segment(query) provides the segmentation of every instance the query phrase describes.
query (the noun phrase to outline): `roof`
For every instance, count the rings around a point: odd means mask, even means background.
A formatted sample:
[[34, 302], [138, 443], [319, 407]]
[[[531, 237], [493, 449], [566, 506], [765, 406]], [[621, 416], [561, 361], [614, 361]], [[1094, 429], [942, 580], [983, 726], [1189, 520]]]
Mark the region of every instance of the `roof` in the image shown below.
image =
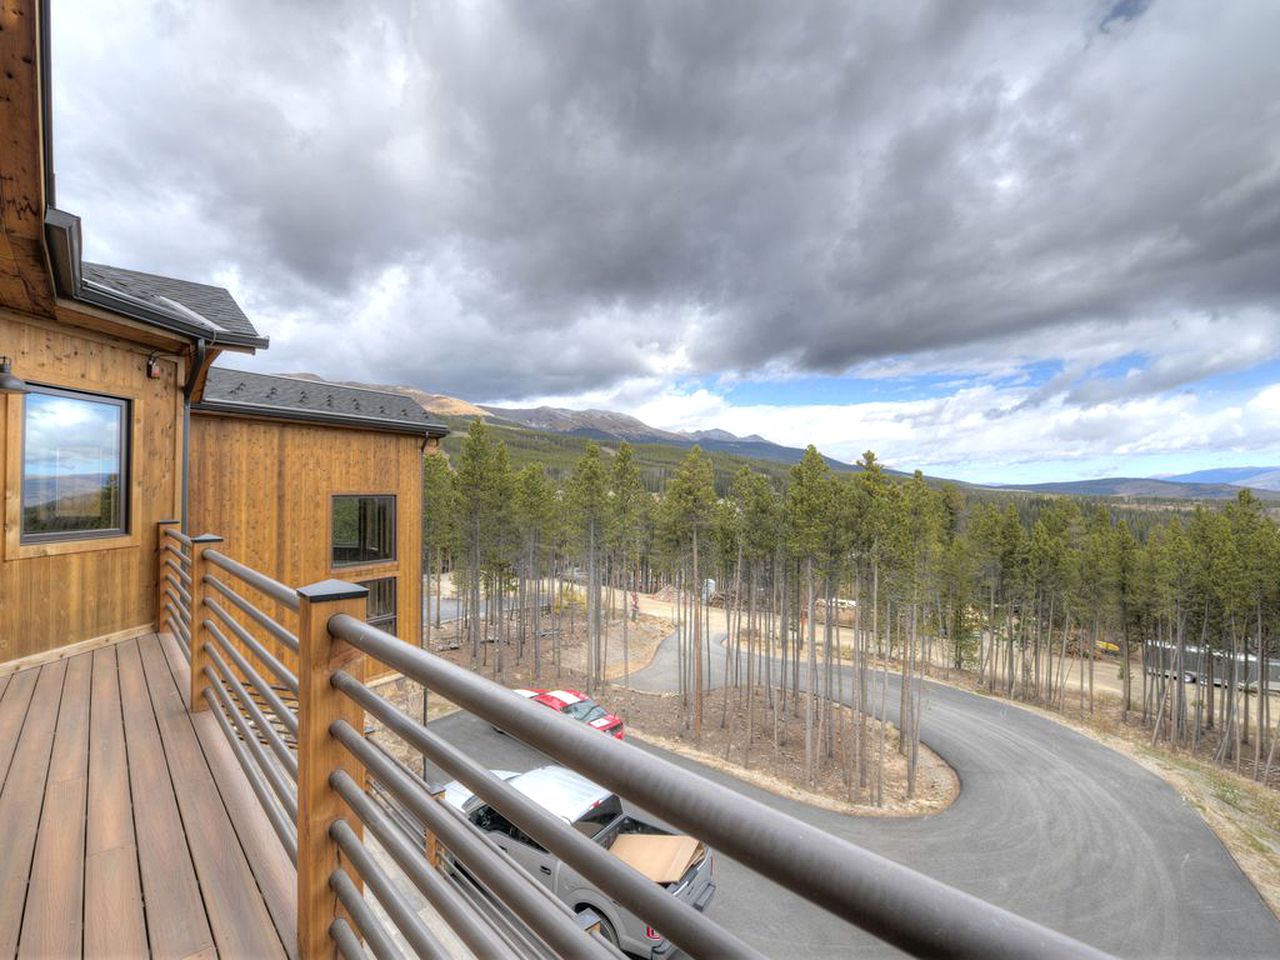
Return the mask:
[[51, 207], [45, 213], [46, 245], [57, 291], [60, 296], [103, 309], [217, 348], [251, 351], [269, 346], [269, 340], [258, 333], [228, 291], [220, 287], [82, 261], [81, 223], [78, 217]]
[[198, 411], [299, 421], [330, 423], [335, 425], [439, 437], [447, 435], [447, 428], [432, 421], [424, 409], [414, 400], [401, 394], [353, 387], [321, 381], [246, 372], [213, 366], [209, 371], [202, 398], [193, 408]]
[[89, 262], [82, 262], [82, 278], [91, 289], [96, 287], [141, 301], [160, 311], [174, 314], [198, 327], [207, 323], [210, 334], [230, 334], [259, 339], [260, 335], [227, 290], [220, 287]]

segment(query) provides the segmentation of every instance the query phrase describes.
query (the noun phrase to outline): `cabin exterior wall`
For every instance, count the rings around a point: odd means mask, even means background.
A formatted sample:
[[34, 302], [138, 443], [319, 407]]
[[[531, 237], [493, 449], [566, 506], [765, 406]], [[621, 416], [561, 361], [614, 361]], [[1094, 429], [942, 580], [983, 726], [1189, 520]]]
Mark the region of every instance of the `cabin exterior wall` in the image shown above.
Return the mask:
[[[193, 534], [213, 533], [225, 539], [225, 554], [294, 588], [330, 578], [356, 582], [396, 578], [396, 636], [417, 646], [421, 637], [421, 558], [423, 437], [276, 420], [240, 418], [193, 410], [191, 422], [189, 529]], [[333, 563], [332, 518], [334, 495], [393, 495], [395, 499], [395, 560], [346, 566]], [[293, 616], [263, 598], [260, 606], [280, 623], [292, 623]], [[272, 650], [288, 662], [294, 659], [276, 644]]]
[[24, 544], [22, 536], [23, 482], [23, 425], [28, 396], [0, 393], [0, 462], [3, 466], [4, 537], [0, 539], [0, 663], [37, 655], [75, 643], [150, 628], [155, 618], [157, 521], [178, 516], [181, 504], [182, 389], [183, 363], [170, 358], [158, 361], [159, 378], [147, 377], [147, 358], [151, 348], [47, 319], [0, 308], [0, 353], [12, 358], [14, 373], [29, 384], [129, 400], [125, 534]]

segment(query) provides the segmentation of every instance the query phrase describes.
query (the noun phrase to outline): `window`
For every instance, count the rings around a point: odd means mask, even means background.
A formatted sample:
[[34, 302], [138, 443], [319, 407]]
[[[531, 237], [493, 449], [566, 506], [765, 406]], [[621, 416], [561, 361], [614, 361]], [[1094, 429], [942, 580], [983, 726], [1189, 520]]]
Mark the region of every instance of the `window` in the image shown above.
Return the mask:
[[573, 827], [588, 837], [594, 837], [617, 818], [622, 815], [621, 802], [617, 796], [611, 796], [574, 822]]
[[332, 498], [332, 562], [335, 567], [395, 560], [395, 497], [390, 495], [370, 496], [342, 496]]
[[486, 805], [481, 805], [469, 815], [469, 820], [482, 831], [498, 834], [499, 842], [508, 839], [528, 846], [537, 851], [545, 851], [541, 845], [509, 821], [501, 813]]
[[127, 532], [128, 453], [130, 405], [127, 400], [31, 385], [25, 400], [22, 459], [21, 536], [22, 543], [120, 535]]
[[360, 582], [360, 584], [369, 590], [366, 612], [366, 623], [395, 636], [397, 631], [396, 586], [398, 578], [391, 577]]
[[607, 711], [592, 700], [588, 698], [565, 706], [561, 712], [566, 714], [575, 719], [588, 723], [607, 715]]

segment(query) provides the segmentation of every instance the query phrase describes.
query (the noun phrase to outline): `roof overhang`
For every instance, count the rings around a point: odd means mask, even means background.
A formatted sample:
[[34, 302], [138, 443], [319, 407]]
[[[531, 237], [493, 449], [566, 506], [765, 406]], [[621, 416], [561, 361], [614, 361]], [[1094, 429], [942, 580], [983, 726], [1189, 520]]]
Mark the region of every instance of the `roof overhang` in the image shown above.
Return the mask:
[[223, 400], [211, 401], [206, 400], [192, 405], [192, 413], [311, 424], [369, 431], [392, 433], [423, 438], [441, 439], [449, 434], [449, 429], [445, 425], [431, 423], [425, 424], [349, 414], [337, 414], [293, 408], [241, 403]]
[[46, 242], [58, 294], [70, 300], [103, 309], [171, 332], [191, 340], [201, 340], [217, 348], [250, 352], [269, 347], [269, 339], [226, 330], [201, 317], [194, 311], [171, 300], [169, 309], [161, 309], [153, 304], [88, 279], [83, 275], [81, 230], [80, 217], [51, 207], [46, 210], [45, 223]]

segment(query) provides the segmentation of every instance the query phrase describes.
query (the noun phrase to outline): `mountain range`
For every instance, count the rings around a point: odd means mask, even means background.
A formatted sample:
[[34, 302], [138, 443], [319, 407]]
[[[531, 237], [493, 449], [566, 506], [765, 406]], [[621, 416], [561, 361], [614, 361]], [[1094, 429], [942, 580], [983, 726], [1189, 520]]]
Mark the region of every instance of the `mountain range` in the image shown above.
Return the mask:
[[[799, 462], [805, 450], [771, 442], [756, 434], [741, 437], [724, 430], [672, 431], [653, 427], [633, 416], [601, 409], [577, 410], [547, 406], [522, 408], [476, 404], [450, 396], [425, 392], [416, 388], [346, 382], [350, 386], [391, 391], [410, 396], [431, 413], [457, 429], [476, 417], [483, 417], [494, 426], [610, 443], [622, 442], [682, 448], [698, 445], [707, 451], [787, 466]], [[1280, 501], [1280, 466], [1207, 469], [1190, 473], [1146, 478], [1122, 477], [1028, 484], [993, 484], [986, 487], [1003, 491], [1135, 499], [1216, 500], [1232, 499], [1246, 486], [1263, 499]], [[849, 472], [859, 469], [854, 465], [823, 456], [834, 470]], [[322, 380], [312, 373], [282, 374], [301, 379]], [[961, 486], [976, 486], [955, 480]]]

